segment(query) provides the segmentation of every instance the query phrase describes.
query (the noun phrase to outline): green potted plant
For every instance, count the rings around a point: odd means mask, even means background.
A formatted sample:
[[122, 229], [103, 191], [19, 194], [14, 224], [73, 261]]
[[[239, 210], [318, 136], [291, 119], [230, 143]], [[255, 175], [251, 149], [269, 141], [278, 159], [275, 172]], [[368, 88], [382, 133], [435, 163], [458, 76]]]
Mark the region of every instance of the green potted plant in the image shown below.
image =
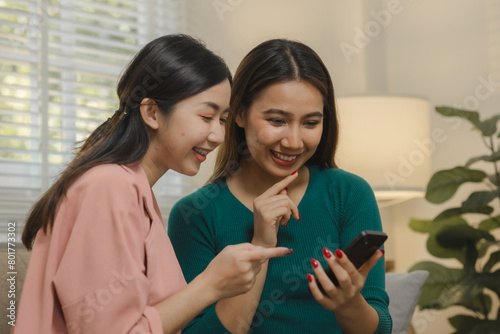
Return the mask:
[[448, 267], [433, 261], [423, 261], [411, 266], [410, 271], [427, 270], [430, 275], [424, 287], [418, 304], [421, 309], [443, 309], [453, 306], [460, 306], [470, 311], [452, 317], [448, 319], [457, 334], [485, 333], [500, 333], [500, 308], [493, 309], [493, 300], [500, 298], [500, 252], [500, 241], [494, 235], [500, 227], [499, 203], [500, 197], [500, 176], [498, 163], [500, 159], [500, 135], [497, 129], [497, 123], [500, 119], [499, 114], [481, 122], [478, 112], [465, 110], [439, 105], [435, 110], [444, 117], [459, 117], [468, 121], [481, 137], [490, 153], [470, 158], [464, 165], [436, 172], [428, 183], [425, 197], [428, 202], [435, 204], [444, 203], [453, 198], [459, 188], [464, 184], [473, 182], [477, 184], [464, 200], [460, 206], [446, 209], [431, 220], [411, 219], [409, 225], [412, 230], [428, 235], [426, 246], [430, 254], [440, 259], [457, 259], [457, 266]]

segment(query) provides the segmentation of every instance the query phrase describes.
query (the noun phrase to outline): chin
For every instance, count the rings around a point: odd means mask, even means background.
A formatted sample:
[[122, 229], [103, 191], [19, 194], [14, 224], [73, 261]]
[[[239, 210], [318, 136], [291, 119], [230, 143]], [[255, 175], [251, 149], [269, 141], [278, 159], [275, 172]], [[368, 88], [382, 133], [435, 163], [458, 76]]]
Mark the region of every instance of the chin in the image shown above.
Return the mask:
[[190, 170], [183, 173], [182, 174], [189, 176], [194, 176], [198, 174], [199, 170], [199, 168], [195, 170]]
[[182, 167], [178, 169], [172, 169], [175, 171], [181, 174], [188, 176], [194, 176], [197, 174], [198, 174], [200, 168], [199, 166], [197, 167], [192, 167], [190, 168]]

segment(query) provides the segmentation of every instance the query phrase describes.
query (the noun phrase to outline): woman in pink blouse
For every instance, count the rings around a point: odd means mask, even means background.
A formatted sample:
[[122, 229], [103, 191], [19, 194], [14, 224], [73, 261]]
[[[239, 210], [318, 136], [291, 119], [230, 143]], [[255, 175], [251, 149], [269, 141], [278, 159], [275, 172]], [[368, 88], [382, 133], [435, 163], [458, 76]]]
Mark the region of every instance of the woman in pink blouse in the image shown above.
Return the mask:
[[[284, 247], [264, 249], [248, 244], [229, 246], [220, 253], [197, 278], [187, 286], [168, 237], [151, 187], [169, 169], [188, 175], [195, 175], [206, 156], [223, 141], [225, 120], [228, 112], [231, 84], [230, 72], [222, 59], [214, 54], [198, 41], [184, 35], [168, 35], [150, 42], [135, 57], [120, 79], [117, 89], [121, 107], [90, 135], [69, 165], [54, 184], [33, 207], [23, 233], [23, 244], [32, 251], [13, 333], [176, 333], [203, 309], [220, 299], [247, 292], [252, 286], [262, 264], [271, 258], [290, 254], [291, 250]], [[185, 213], [187, 217], [198, 214], [191, 209]]]

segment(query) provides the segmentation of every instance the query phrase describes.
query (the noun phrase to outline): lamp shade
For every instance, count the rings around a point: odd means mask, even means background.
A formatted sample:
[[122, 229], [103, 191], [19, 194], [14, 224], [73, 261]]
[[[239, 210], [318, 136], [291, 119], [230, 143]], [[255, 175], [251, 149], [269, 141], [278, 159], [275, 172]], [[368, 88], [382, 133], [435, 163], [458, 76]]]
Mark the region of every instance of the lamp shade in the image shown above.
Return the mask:
[[340, 131], [337, 155], [337, 162], [340, 168], [358, 175], [365, 179], [371, 186], [379, 203], [385, 204], [417, 197], [423, 197], [425, 193], [425, 188], [430, 177], [430, 157], [435, 144], [430, 140], [429, 119], [429, 104], [427, 100], [415, 97], [389, 96], [377, 96], [353, 96], [337, 98], [337, 109]]

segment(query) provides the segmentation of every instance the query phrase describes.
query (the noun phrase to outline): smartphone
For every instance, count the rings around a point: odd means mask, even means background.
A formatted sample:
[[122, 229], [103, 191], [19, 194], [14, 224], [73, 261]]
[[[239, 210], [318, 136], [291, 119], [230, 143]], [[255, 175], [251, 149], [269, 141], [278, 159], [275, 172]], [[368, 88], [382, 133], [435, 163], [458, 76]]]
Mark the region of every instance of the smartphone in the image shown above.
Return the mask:
[[[356, 268], [360, 268], [383, 244], [387, 240], [387, 235], [383, 232], [380, 231], [364, 230], [357, 235], [345, 248], [343, 251]], [[337, 287], [339, 285], [338, 281], [330, 267], [326, 267], [325, 271], [328, 276]], [[319, 282], [317, 281], [318, 286], [323, 293], [325, 293]]]

